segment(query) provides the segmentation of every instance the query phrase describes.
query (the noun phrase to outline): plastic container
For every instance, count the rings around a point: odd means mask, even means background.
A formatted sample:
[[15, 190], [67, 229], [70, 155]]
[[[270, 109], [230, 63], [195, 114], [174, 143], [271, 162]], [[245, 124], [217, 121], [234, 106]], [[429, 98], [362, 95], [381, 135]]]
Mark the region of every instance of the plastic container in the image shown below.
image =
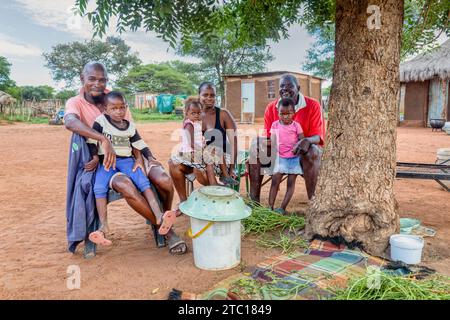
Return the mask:
[[422, 237], [411, 235], [395, 234], [390, 237], [391, 253], [391, 259], [394, 261], [401, 261], [408, 264], [417, 264], [421, 262], [422, 250], [424, 245], [424, 241]]
[[224, 270], [232, 268], [238, 265], [241, 259], [241, 219], [248, 217], [251, 213], [251, 209], [247, 206], [237, 192], [229, 188], [218, 186], [205, 186], [196, 190], [189, 196], [188, 200], [180, 204], [180, 210], [186, 215], [190, 216], [190, 221], [191, 227], [188, 233], [192, 240], [195, 266], [201, 269], [208, 270]]
[[436, 164], [449, 164], [450, 161], [446, 161], [450, 159], [450, 148], [441, 148], [437, 150], [437, 157]]
[[401, 218], [400, 221], [400, 233], [403, 234], [410, 234], [412, 230], [420, 226], [420, 220], [411, 218]]

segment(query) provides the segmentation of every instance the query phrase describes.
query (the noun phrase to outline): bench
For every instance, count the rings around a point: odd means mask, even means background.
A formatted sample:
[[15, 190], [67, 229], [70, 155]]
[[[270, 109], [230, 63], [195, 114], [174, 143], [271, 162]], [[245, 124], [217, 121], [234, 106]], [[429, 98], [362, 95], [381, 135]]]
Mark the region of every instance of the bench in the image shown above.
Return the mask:
[[[397, 162], [396, 169], [396, 178], [413, 179], [429, 179], [434, 180], [440, 185], [447, 191], [450, 192], [450, 184], [446, 184], [442, 181], [450, 181], [450, 159], [440, 164], [411, 163], [407, 162]], [[249, 193], [248, 171], [243, 173], [246, 179], [246, 191], [248, 195]], [[272, 180], [270, 175], [266, 180], [261, 183], [261, 188]], [[287, 175], [283, 175], [282, 181], [286, 180]]]
[[397, 166], [396, 175], [397, 178], [416, 179], [429, 179], [434, 180], [440, 185], [447, 191], [450, 192], [450, 187], [442, 181], [450, 181], [450, 165], [446, 165], [450, 160], [446, 160], [443, 164], [429, 164], [419, 163], [397, 162]]

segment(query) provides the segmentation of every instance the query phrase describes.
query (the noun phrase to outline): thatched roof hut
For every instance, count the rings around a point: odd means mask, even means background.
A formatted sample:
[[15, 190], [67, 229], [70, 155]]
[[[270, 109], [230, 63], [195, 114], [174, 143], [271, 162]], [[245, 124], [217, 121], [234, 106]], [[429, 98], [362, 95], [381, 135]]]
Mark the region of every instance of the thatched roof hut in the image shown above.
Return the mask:
[[428, 53], [422, 54], [400, 65], [400, 81], [402, 82], [425, 81], [433, 78], [448, 79], [450, 78], [450, 38], [438, 48]]
[[399, 115], [400, 125], [429, 126], [430, 119], [443, 119], [450, 122], [450, 100], [449, 93], [450, 71], [450, 38], [438, 48], [426, 53], [421, 54], [408, 61], [405, 62], [400, 65], [400, 78], [401, 86], [399, 104]]

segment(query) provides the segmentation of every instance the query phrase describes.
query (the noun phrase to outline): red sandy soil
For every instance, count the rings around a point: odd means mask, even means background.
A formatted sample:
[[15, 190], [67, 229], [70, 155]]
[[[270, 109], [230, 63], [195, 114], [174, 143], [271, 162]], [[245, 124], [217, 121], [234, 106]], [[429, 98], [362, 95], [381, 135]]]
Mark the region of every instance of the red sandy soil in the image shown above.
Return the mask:
[[[198, 293], [205, 291], [221, 280], [278, 252], [257, 247], [254, 238], [245, 238], [242, 243], [242, 264], [231, 270], [214, 272], [197, 269], [194, 265], [192, 250], [183, 256], [171, 256], [166, 248], [158, 249], [143, 218], [128, 207], [124, 200], [117, 201], [110, 205], [109, 215], [113, 246], [108, 248], [100, 248], [96, 257], [91, 260], [82, 259], [82, 244], [74, 255], [67, 251], [65, 211], [66, 176], [70, 133], [61, 126], [17, 124], [12, 125], [1, 123], [0, 128], [0, 226], [2, 232], [0, 244], [0, 299], [165, 299], [172, 288]], [[423, 260], [424, 264], [450, 276], [450, 193], [445, 192], [435, 181], [407, 179], [395, 181], [395, 190], [401, 217], [419, 218], [423, 224], [436, 229], [437, 235], [433, 238], [427, 238]], [[398, 160], [406, 162], [421, 162], [434, 163], [437, 149], [450, 146], [450, 136], [423, 128], [398, 128]], [[180, 122], [137, 124], [141, 134], [166, 169], [170, 151], [177, 141], [170, 141], [172, 131], [180, 127]], [[299, 178], [296, 191], [288, 210], [302, 211], [308, 206], [303, 180]], [[69, 291], [66, 286], [67, 268], [71, 265], [79, 265], [81, 272], [81, 289]], [[185, 234], [189, 224], [188, 217], [183, 216], [175, 223], [175, 229], [191, 246], [191, 242]], [[258, 128], [263, 125], [238, 125], [242, 129]], [[263, 203], [267, 203], [268, 185], [263, 190]]]

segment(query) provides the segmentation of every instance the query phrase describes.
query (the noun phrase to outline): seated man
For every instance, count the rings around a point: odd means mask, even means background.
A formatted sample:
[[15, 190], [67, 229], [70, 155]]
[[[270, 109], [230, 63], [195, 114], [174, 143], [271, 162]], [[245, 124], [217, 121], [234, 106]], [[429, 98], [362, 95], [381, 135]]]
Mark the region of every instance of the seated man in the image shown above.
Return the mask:
[[[80, 135], [86, 139], [90, 138], [99, 141], [104, 151], [104, 165], [106, 169], [115, 168], [116, 156], [114, 152], [110, 141], [103, 135], [91, 128], [96, 118], [104, 112], [105, 108], [103, 99], [106, 92], [107, 74], [103, 64], [92, 62], [87, 64], [84, 68], [80, 78], [83, 86], [80, 91], [79, 95], [68, 100], [66, 104], [66, 110], [64, 119], [66, 128], [76, 134]], [[112, 176], [111, 184], [112, 188], [123, 196], [129, 205], [138, 213], [147, 219], [152, 216], [150, 206], [142, 195], [136, 188], [131, 179], [123, 175]], [[163, 211], [167, 211], [171, 209], [174, 191], [172, 182], [170, 178], [164, 171], [160, 163], [155, 160], [151, 154], [148, 159], [149, 165], [148, 170], [148, 177], [150, 181], [156, 188], [163, 203]], [[177, 236], [172, 229], [166, 236], [171, 254], [184, 254], [187, 250], [186, 243]], [[69, 240], [69, 246], [71, 251], [75, 251], [76, 243], [73, 247], [70, 244], [75, 239]], [[126, 119], [131, 119], [131, 113], [127, 109]], [[84, 240], [77, 234], [78, 242]], [[68, 224], [70, 213], [68, 204]]]
[[[299, 123], [303, 130], [304, 134], [304, 138], [300, 140], [294, 148], [294, 154], [299, 155], [308, 197], [310, 200], [314, 194], [320, 167], [320, 161], [324, 139], [325, 127], [320, 104], [315, 100], [305, 96], [300, 93], [300, 87], [297, 80], [294, 75], [289, 74], [285, 74], [280, 77], [279, 98], [292, 98], [296, 104], [293, 120]], [[264, 123], [265, 137], [259, 137], [253, 141], [250, 152], [249, 165], [250, 187], [250, 196], [252, 200], [260, 202], [261, 187], [263, 176], [262, 167], [270, 167], [272, 161], [271, 152], [270, 128], [273, 122], [279, 120], [277, 108], [278, 103], [278, 99], [269, 104], [266, 108], [264, 119]], [[263, 160], [265, 154], [267, 157]]]

